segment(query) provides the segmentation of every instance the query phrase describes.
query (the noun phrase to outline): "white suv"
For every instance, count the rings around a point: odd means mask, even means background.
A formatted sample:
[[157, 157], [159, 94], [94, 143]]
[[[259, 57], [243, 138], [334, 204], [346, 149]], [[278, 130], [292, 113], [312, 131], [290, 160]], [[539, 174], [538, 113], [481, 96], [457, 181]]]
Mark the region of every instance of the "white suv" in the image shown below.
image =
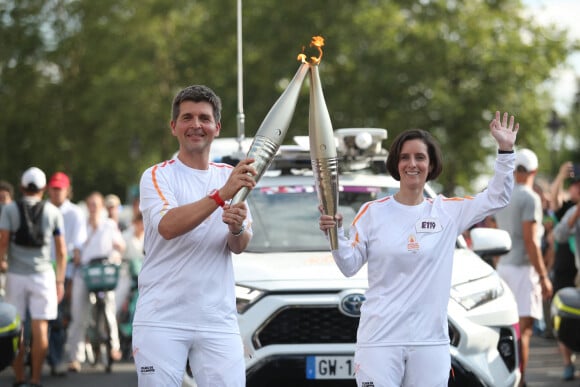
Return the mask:
[[[355, 386], [353, 371], [353, 357], [361, 305], [364, 301], [367, 284], [366, 267], [353, 277], [347, 278], [338, 270], [329, 251], [329, 244], [318, 227], [318, 201], [308, 153], [292, 147], [290, 153], [284, 146], [270, 169], [247, 199], [252, 212], [254, 236], [247, 252], [234, 256], [238, 318], [246, 354], [247, 382], [248, 387], [285, 386]], [[453, 369], [449, 386], [515, 386], [519, 383], [518, 318], [516, 305], [512, 294], [493, 269], [465, 245], [464, 239], [459, 237], [456, 247], [448, 312], [450, 347]], [[365, 169], [364, 165], [384, 166], [386, 154], [380, 147], [380, 137], [369, 150], [357, 149], [352, 137], [364, 129], [336, 131], [345, 157], [341, 165], [357, 171], [341, 171], [340, 180], [339, 210], [345, 217], [347, 226], [363, 203], [396, 193], [399, 183], [384, 173], [378, 173]], [[511, 243], [508, 234], [499, 230], [473, 229], [473, 244], [485, 254], [502, 254], [510, 248]], [[426, 196], [433, 196], [434, 192], [426, 191]], [[349, 152], [345, 147], [354, 146]]]

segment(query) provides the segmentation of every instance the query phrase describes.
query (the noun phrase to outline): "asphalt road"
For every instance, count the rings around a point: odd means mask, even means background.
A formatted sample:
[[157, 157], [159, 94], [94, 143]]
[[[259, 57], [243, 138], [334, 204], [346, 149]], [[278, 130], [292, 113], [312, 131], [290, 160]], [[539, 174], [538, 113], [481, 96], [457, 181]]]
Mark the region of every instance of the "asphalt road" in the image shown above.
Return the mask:
[[[114, 364], [111, 373], [106, 373], [103, 367], [97, 366], [84, 365], [80, 373], [70, 373], [65, 376], [51, 376], [49, 367], [45, 367], [42, 380], [43, 387], [137, 387], [137, 377], [133, 362], [120, 362]], [[0, 387], [10, 387], [14, 381], [12, 371], [9, 367], [0, 373]]]
[[[562, 367], [562, 362], [555, 340], [534, 336], [532, 340], [530, 358], [527, 373], [527, 387], [580, 387], [580, 355], [576, 360], [576, 380], [567, 382], [561, 381]], [[122, 362], [114, 364], [112, 373], [107, 373], [99, 367], [84, 366], [80, 373], [71, 373], [64, 377], [51, 377], [47, 366], [43, 376], [43, 387], [50, 387], [137, 387], [137, 378], [133, 362]], [[0, 387], [11, 387], [13, 380], [12, 370], [8, 368], [0, 372]]]
[[574, 381], [563, 381], [561, 378], [563, 370], [562, 359], [558, 349], [557, 342], [553, 339], [547, 339], [537, 336], [533, 336], [531, 344], [529, 361], [526, 378], [527, 383], [527, 387], [576, 387], [580, 386], [580, 356], [576, 356], [575, 364], [576, 372]]

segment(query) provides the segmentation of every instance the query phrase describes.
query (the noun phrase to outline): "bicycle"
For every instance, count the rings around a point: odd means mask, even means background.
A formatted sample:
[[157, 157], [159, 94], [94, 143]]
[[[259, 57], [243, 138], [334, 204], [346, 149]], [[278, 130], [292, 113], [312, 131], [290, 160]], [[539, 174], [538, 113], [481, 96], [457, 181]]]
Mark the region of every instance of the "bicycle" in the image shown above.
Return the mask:
[[88, 362], [94, 366], [100, 363], [104, 366], [107, 373], [111, 372], [113, 362], [110, 329], [110, 324], [106, 316], [106, 300], [109, 292], [115, 289], [118, 280], [119, 270], [119, 266], [110, 262], [107, 257], [90, 260], [88, 265], [83, 266], [83, 276], [89, 293], [89, 297], [92, 304], [91, 313], [91, 319], [87, 332], [87, 336], [88, 340], [86, 346], [87, 358]]
[[116, 300], [122, 302], [121, 313], [120, 311], [118, 322], [120, 337], [121, 350], [124, 358], [129, 359], [132, 351], [132, 324], [138, 298], [138, 275], [141, 269], [142, 263], [142, 258], [133, 258], [122, 262], [122, 266], [124, 263], [131, 279], [131, 282], [129, 292], [124, 300]]

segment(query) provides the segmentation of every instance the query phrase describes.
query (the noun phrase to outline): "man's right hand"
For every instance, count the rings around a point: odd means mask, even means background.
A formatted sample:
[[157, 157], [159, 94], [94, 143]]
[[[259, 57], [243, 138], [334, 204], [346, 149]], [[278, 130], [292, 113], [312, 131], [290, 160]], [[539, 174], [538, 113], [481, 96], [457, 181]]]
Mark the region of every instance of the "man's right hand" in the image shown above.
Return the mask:
[[251, 164], [254, 162], [254, 158], [249, 158], [240, 161], [235, 167], [229, 177], [224, 186], [219, 190], [220, 196], [223, 200], [229, 200], [233, 198], [238, 191], [244, 187], [251, 189], [253, 189], [256, 184], [254, 177], [257, 173], [255, 169]]

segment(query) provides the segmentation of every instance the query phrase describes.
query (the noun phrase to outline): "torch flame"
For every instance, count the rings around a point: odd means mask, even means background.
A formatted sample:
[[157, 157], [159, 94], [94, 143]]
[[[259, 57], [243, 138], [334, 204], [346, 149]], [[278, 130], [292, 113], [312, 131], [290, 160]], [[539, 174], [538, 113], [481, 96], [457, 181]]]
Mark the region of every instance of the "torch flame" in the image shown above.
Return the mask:
[[[310, 56], [310, 64], [314, 65], [318, 65], [321, 61], [323, 54], [321, 47], [324, 46], [324, 38], [321, 36], [313, 36], [309, 45], [311, 47], [316, 47], [319, 53], [319, 57]], [[297, 60], [303, 63], [308, 63], [307, 57], [304, 53], [305, 49], [303, 45], [302, 52], [297, 56]]]
[[310, 63], [318, 65], [319, 64], [322, 58], [323, 54], [322, 48], [320, 47], [324, 46], [324, 38], [321, 36], [314, 36], [311, 41], [310, 43], [310, 47], [314, 46], [318, 49], [319, 53], [319, 54], [318, 58], [314, 57], [311, 57], [312, 62]]

